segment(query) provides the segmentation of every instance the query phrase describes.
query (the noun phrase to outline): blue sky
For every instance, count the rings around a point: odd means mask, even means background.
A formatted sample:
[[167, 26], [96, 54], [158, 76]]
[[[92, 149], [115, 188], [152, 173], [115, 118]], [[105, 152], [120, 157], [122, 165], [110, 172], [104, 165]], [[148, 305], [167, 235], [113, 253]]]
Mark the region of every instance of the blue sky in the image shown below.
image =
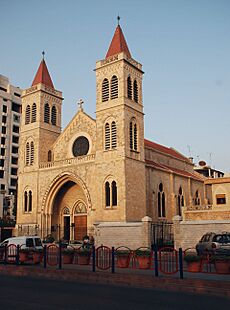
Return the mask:
[[145, 137], [161, 144], [173, 147], [187, 156], [193, 155], [195, 161], [204, 160], [216, 168], [226, 172], [230, 172], [230, 143], [228, 143], [230, 118], [230, 1], [226, 0], [125, 0], [110, 1], [48, 0], [0, 0], [1, 15], [0, 22], [1, 43], [0, 47], [0, 73], [10, 78], [11, 83], [22, 88], [28, 88], [31, 84], [41, 59], [42, 49], [46, 52], [45, 57], [55, 88], [63, 92], [63, 129], [71, 119], [77, 108], [76, 101], [81, 97], [85, 101], [84, 110], [95, 118], [95, 62], [104, 58], [117, 24], [116, 17], [118, 13], [121, 17], [120, 23], [133, 58], [143, 64], [144, 76], [143, 89], [145, 120]]

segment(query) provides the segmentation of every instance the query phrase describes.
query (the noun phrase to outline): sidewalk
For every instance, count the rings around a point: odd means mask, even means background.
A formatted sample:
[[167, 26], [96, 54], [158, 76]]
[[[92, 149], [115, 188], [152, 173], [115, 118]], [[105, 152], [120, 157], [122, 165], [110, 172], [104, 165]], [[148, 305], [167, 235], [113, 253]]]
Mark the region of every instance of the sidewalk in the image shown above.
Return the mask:
[[208, 294], [230, 298], [230, 280], [228, 275], [226, 276], [184, 273], [184, 279], [175, 278], [175, 276], [171, 276], [165, 277], [161, 276], [157, 277], [154, 276], [154, 271], [144, 273], [142, 272], [135, 272], [135, 274], [126, 270], [116, 269], [116, 273], [112, 274], [111, 271], [102, 271], [92, 272], [91, 270], [83, 268], [77, 269], [71, 266], [65, 267], [65, 269], [49, 268], [45, 269], [41, 266], [33, 266], [29, 265], [25, 266], [8, 265], [0, 264], [0, 275], [2, 274], [10, 276], [19, 276], [36, 278], [53, 279], [64, 281], [91, 283], [95, 283], [138, 287], [147, 288], [152, 288], [162, 290], [178, 291], [189, 292], [197, 294]]

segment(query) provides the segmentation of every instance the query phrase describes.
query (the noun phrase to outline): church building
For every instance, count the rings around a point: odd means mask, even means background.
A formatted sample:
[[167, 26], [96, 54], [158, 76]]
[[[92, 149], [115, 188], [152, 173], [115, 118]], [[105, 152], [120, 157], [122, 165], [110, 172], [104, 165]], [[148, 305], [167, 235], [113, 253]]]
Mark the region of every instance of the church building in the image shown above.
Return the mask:
[[61, 132], [62, 92], [55, 88], [43, 57], [31, 86], [22, 92], [22, 117], [20, 135], [17, 214], [17, 235], [38, 234], [44, 237], [51, 234], [55, 239], [80, 240], [86, 234], [94, 236], [96, 244], [101, 244], [117, 246], [126, 245], [132, 248], [149, 245], [151, 241], [151, 224], [170, 221], [176, 216], [183, 217], [184, 208], [189, 205], [198, 205], [205, 204], [211, 196], [204, 184], [204, 177], [194, 171], [192, 162], [174, 149], [144, 139], [144, 119], [142, 93], [142, 65], [133, 59], [119, 23], [104, 59], [96, 62], [96, 120], [83, 111], [83, 102], [79, 101], [79, 109], [65, 129]]

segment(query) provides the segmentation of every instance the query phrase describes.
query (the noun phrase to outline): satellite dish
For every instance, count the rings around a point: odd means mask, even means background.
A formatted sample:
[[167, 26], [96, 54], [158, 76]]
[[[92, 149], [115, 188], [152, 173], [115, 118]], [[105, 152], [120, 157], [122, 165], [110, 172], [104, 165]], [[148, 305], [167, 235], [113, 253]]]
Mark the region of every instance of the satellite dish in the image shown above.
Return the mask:
[[206, 166], [206, 162], [202, 160], [200, 162], [199, 160], [199, 165], [203, 167], [204, 166]]

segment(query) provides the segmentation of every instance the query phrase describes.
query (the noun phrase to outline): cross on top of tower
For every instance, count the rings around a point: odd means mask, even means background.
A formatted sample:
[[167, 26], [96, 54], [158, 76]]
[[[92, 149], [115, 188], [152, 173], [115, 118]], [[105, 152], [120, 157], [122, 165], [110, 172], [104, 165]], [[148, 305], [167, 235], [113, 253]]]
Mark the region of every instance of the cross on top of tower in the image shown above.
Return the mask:
[[43, 49], [42, 53], [42, 57], [44, 61], [44, 59], [45, 53]]
[[119, 13], [117, 17], [118, 24], [119, 26], [120, 19], [121, 19], [119, 15]]

